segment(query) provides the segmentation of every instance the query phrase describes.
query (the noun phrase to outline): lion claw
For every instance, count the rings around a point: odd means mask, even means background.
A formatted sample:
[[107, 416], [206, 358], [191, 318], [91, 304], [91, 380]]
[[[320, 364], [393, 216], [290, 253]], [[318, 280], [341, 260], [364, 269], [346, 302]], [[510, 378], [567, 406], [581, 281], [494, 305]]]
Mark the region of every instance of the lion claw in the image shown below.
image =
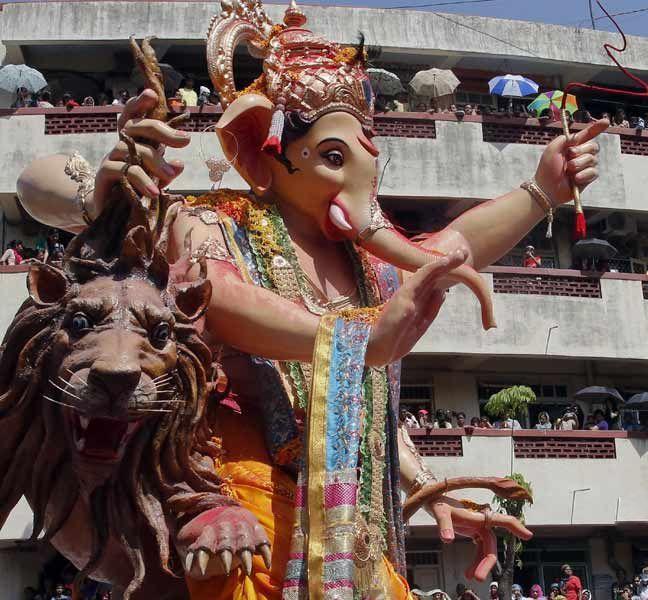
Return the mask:
[[266, 568], [270, 569], [272, 560], [271, 559], [271, 552], [269, 544], [261, 544], [258, 549], [258, 551], [261, 555], [264, 561]]
[[225, 549], [219, 555], [225, 574], [229, 575], [232, 565], [232, 554], [229, 550]]
[[250, 576], [252, 572], [252, 555], [250, 551], [244, 548], [240, 553], [240, 557], [243, 568], [246, 575]]

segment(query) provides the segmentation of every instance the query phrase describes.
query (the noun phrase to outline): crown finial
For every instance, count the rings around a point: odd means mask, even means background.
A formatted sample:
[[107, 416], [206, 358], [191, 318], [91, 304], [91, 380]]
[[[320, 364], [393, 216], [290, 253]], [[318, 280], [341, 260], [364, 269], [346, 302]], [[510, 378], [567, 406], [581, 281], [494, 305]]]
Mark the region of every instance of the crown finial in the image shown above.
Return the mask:
[[306, 23], [307, 19], [303, 12], [299, 9], [295, 0], [291, 0], [288, 8], [285, 13], [283, 21], [287, 27], [301, 27]]

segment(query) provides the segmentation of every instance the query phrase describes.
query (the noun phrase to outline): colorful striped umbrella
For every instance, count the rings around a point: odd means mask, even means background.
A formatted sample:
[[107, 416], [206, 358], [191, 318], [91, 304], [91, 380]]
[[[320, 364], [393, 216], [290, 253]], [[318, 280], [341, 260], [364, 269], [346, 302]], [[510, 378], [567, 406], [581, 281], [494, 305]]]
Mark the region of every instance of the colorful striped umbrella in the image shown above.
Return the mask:
[[492, 78], [489, 82], [489, 89], [491, 94], [509, 98], [516, 98], [528, 96], [532, 94], [537, 94], [539, 85], [532, 80], [528, 78], [518, 75], [506, 74], [508, 75], [499, 76]]
[[[559, 90], [552, 90], [539, 95], [526, 107], [530, 110], [535, 110], [538, 114], [550, 107], [552, 102], [557, 108], [561, 108], [562, 99], [564, 94]], [[565, 108], [572, 115], [578, 108], [577, 100], [574, 95], [568, 93]]]

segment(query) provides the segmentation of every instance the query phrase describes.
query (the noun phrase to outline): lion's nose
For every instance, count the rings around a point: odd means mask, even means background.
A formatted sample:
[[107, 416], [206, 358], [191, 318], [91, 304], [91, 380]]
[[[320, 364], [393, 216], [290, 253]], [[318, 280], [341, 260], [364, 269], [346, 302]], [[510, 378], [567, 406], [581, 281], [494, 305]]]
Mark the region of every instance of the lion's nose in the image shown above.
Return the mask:
[[89, 383], [103, 387], [114, 400], [118, 400], [122, 396], [130, 394], [135, 390], [139, 382], [141, 375], [141, 370], [139, 367], [124, 365], [116, 365], [104, 360], [96, 360], [92, 366], [88, 375]]

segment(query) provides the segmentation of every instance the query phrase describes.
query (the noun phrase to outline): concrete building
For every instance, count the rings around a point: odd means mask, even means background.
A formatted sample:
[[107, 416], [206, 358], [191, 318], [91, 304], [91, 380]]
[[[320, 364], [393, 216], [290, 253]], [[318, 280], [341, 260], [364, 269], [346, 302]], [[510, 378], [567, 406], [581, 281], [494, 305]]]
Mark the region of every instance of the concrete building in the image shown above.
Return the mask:
[[[510, 385], [529, 384], [538, 397], [523, 426], [533, 426], [541, 409], [557, 417], [573, 400], [574, 392], [590, 384], [618, 388], [625, 396], [648, 389], [648, 343], [643, 335], [648, 323], [648, 134], [633, 129], [613, 128], [601, 137], [601, 178], [582, 196], [591, 232], [612, 242], [620, 251], [606, 273], [572, 270], [571, 208], [559, 210], [552, 240], [545, 240], [542, 225], [509, 256], [484, 273], [492, 290], [499, 329], [482, 333], [476, 300], [464, 288], [453, 288], [439, 317], [404, 364], [402, 405], [412, 409], [448, 409], [478, 417], [491, 393]], [[411, 433], [436, 476], [523, 474], [532, 485], [536, 502], [527, 510], [527, 522], [537, 536], [526, 546], [517, 578], [526, 588], [538, 581], [547, 589], [562, 562], [570, 562], [598, 600], [608, 599], [613, 581], [648, 564], [648, 437], [636, 432], [555, 432], [446, 429]], [[343, 43], [353, 43], [360, 29], [370, 43], [383, 46], [378, 65], [399, 73], [404, 82], [422, 67], [452, 68], [462, 81], [455, 101], [497, 107], [487, 92], [486, 80], [503, 72], [522, 73], [552, 90], [575, 80], [611, 85], [624, 83], [601, 47], [614, 36], [608, 33], [515, 21], [408, 11], [305, 6], [305, 11], [315, 31]], [[438, 228], [468, 208], [511, 190], [533, 174], [544, 145], [559, 133], [557, 127], [522, 117], [419, 112], [382, 114], [376, 118], [377, 141], [386, 170], [380, 191], [381, 203], [411, 234]], [[0, 12], [1, 63], [25, 62], [43, 71], [57, 93], [69, 89], [80, 95], [136, 88], [126, 42], [129, 35], [157, 35], [156, 49], [164, 62], [205, 81], [203, 34], [215, 7], [214, 2], [72, 2], [6, 4]], [[16, 180], [23, 167], [40, 155], [78, 150], [95, 166], [114, 144], [117, 107], [0, 110], [0, 205], [2, 212], [2, 245], [17, 237], [33, 246], [46, 232], [26, 216], [16, 197]], [[426, 590], [437, 586], [452, 592], [472, 556], [471, 543], [440, 546], [433, 518], [420, 512], [409, 524], [410, 582]], [[0, 534], [0, 589], [0, 600], [16, 597], [23, 585], [34, 584], [35, 569], [48, 550], [19, 543], [30, 531], [28, 506], [22, 503]], [[185, 172], [174, 182], [174, 191], [196, 193], [211, 186], [198, 148], [201, 135], [207, 154], [221, 155], [213, 135], [199, 133], [219, 118], [214, 108], [206, 108], [191, 119], [194, 140], [187, 151], [167, 153], [186, 162]], [[3, 333], [25, 295], [25, 268], [0, 267], [0, 329]], [[648, 38], [632, 37], [622, 61], [639, 76], [648, 77]], [[522, 248], [531, 242], [544, 260], [542, 269], [521, 268]], [[595, 114], [615, 109], [611, 96], [578, 98]], [[240, 86], [256, 76], [254, 61], [242, 51]], [[633, 100], [624, 105], [629, 114], [644, 115], [648, 108]], [[230, 171], [223, 186], [245, 189], [244, 181]], [[284, 7], [269, 6], [272, 17], [280, 17]], [[476, 492], [472, 499], [489, 502], [490, 495]], [[592, 403], [580, 403], [585, 414], [594, 410]], [[475, 589], [484, 598], [487, 589], [479, 584]]]

